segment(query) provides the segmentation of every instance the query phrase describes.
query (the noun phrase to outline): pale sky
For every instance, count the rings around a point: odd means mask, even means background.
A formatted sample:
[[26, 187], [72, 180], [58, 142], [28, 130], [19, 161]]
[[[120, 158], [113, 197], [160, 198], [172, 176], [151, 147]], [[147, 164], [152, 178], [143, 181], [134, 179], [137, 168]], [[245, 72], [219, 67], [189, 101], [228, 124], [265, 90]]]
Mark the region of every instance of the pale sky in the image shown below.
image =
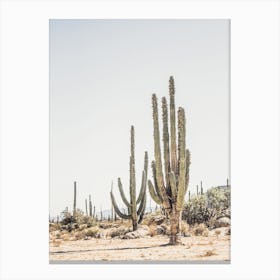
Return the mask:
[[[114, 193], [119, 206], [123, 205], [117, 187], [117, 178], [121, 177], [125, 191], [129, 193], [130, 126], [135, 125], [135, 145], [137, 194], [140, 188], [141, 174], [143, 169], [144, 151], [148, 150], [149, 158], [148, 178], [152, 178], [150, 164], [154, 157], [151, 94], [156, 93], [160, 103], [162, 95], [168, 97], [168, 82], [170, 74], [174, 76], [176, 91], [175, 95], [176, 109], [180, 106], [185, 107], [186, 117], [186, 142], [191, 154], [190, 179], [189, 189], [193, 192], [202, 179], [205, 190], [212, 186], [223, 185], [229, 177], [229, 54], [230, 20], [209, 20], [50, 20], [50, 215], [55, 216], [68, 206], [71, 210], [73, 206], [73, 182], [77, 180], [77, 208], [85, 209], [85, 199], [91, 193], [96, 210], [111, 208], [111, 203], [109, 194], [112, 180], [114, 184]], [[162, 126], [160, 110], [160, 126]]]

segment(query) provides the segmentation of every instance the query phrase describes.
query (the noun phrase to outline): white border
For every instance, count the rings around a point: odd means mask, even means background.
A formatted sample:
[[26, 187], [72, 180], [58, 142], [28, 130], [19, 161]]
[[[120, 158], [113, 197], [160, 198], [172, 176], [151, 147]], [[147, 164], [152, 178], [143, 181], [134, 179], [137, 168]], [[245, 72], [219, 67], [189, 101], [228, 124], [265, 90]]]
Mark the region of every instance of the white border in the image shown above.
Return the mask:
[[[151, 279], [280, 279], [279, 235], [279, 141], [279, 1], [175, 1], [133, 2], [46, 1], [22, 1], [1, 1], [1, 125], [2, 129], [1, 150], [1, 216], [0, 273], [2, 279]], [[232, 238], [232, 263], [228, 265], [48, 265], [48, 258], [48, 160], [48, 18], [231, 18], [231, 73], [232, 77], [231, 102], [232, 109], [231, 122], [231, 173], [233, 217]], [[29, 217], [31, 225], [25, 220]]]

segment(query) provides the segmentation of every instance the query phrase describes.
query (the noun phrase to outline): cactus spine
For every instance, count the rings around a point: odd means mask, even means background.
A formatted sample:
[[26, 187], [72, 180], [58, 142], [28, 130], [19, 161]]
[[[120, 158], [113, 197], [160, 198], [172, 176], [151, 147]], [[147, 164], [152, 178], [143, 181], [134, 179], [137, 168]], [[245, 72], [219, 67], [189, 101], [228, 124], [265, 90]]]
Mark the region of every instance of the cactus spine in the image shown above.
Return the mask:
[[174, 77], [170, 77], [169, 83], [170, 111], [170, 135], [169, 137], [168, 120], [168, 113], [167, 102], [165, 97], [162, 98], [163, 139], [163, 148], [164, 168], [165, 176], [163, 175], [162, 166], [160, 142], [160, 134], [159, 130], [158, 111], [157, 98], [155, 94], [152, 95], [153, 117], [154, 139], [154, 151], [155, 159], [152, 163], [152, 167], [154, 183], [149, 179], [148, 183], [150, 194], [154, 201], [162, 206], [165, 213], [170, 218], [171, 226], [171, 231], [169, 244], [174, 245], [181, 243], [181, 218], [184, 201], [184, 198], [188, 188], [189, 176], [190, 154], [189, 150], [186, 150], [185, 135], [185, 114], [184, 109], [180, 107], [178, 110], [178, 122], [177, 126], [178, 132], [178, 143], [176, 143], [176, 128], [175, 97]]
[[[135, 167], [134, 143], [134, 128], [135, 127], [131, 126], [131, 142], [130, 165], [130, 183], [129, 187], [130, 193], [130, 201], [128, 201], [124, 193], [120, 177], [118, 180], [118, 185], [121, 197], [128, 210], [126, 214], [121, 211], [117, 205], [112, 191], [110, 192], [111, 198], [112, 203], [115, 211], [118, 216], [123, 219], [131, 219], [133, 228], [133, 230], [137, 230], [137, 225], [141, 222], [144, 215], [145, 210], [146, 206], [146, 190], [147, 180], [148, 158], [148, 154], [149, 153], [145, 152], [144, 163], [144, 169], [142, 173], [142, 182], [140, 192], [136, 200], [136, 190]], [[138, 203], [139, 205], [138, 210], [137, 207]]]
[[73, 216], [75, 219], [76, 215], [76, 197], [77, 191], [76, 180], [74, 183], [74, 195], [73, 210]]

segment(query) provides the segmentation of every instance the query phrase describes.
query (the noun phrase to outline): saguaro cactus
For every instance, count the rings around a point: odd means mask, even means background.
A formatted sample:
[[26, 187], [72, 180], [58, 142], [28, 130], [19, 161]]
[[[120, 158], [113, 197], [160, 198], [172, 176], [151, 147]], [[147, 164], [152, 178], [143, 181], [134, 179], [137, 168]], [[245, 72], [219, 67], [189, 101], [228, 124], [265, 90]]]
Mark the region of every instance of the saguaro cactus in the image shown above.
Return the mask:
[[[135, 166], [134, 143], [134, 128], [135, 127], [131, 126], [131, 143], [130, 166], [130, 202], [125, 196], [120, 178], [118, 178], [118, 185], [122, 200], [128, 209], [128, 213], [126, 214], [121, 211], [117, 205], [112, 191], [112, 189], [110, 193], [113, 206], [116, 213], [120, 218], [127, 219], [131, 219], [132, 221], [133, 230], [137, 230], [137, 225], [141, 222], [145, 211], [146, 205], [146, 192], [147, 178], [148, 158], [148, 154], [149, 153], [145, 152], [144, 161], [144, 169], [142, 173], [142, 182], [140, 192], [136, 200], [136, 189]], [[139, 205], [138, 210], [137, 207], [138, 203]]]
[[150, 179], [148, 183], [150, 194], [154, 201], [162, 206], [166, 214], [170, 219], [171, 227], [171, 231], [169, 244], [174, 245], [181, 243], [181, 220], [184, 198], [188, 188], [189, 176], [190, 154], [189, 150], [186, 150], [185, 135], [185, 113], [183, 108], [179, 106], [178, 113], [178, 145], [176, 142], [176, 127], [175, 104], [175, 90], [173, 77], [170, 77], [169, 84], [170, 108], [170, 137], [169, 135], [167, 102], [165, 97], [162, 98], [163, 139], [164, 174], [163, 175], [162, 165], [159, 127], [157, 98], [155, 94], [152, 95], [153, 117], [154, 139], [154, 149], [155, 159], [152, 163], [152, 168], [154, 180], [154, 185]]
[[76, 217], [76, 197], [77, 191], [76, 180], [74, 183], [74, 195], [73, 210], [73, 217]]

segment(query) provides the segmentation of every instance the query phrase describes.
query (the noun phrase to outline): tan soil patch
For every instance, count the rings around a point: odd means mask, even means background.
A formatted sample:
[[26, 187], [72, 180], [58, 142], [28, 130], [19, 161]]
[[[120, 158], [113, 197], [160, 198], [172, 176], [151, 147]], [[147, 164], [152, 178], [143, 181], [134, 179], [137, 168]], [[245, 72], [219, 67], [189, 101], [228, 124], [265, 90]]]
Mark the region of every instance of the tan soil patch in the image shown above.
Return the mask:
[[137, 239], [128, 240], [116, 239], [99, 239], [93, 238], [89, 240], [63, 241], [63, 239], [58, 247], [54, 246], [53, 242], [50, 242], [50, 261], [60, 260], [61, 261], [171, 261], [175, 260], [182, 261], [192, 260], [205, 261], [230, 261], [230, 235], [218, 236], [211, 235], [207, 237], [203, 236], [182, 237], [183, 245], [177, 246], [161, 246], [168, 243], [168, 236], [160, 236], [148, 237]]

